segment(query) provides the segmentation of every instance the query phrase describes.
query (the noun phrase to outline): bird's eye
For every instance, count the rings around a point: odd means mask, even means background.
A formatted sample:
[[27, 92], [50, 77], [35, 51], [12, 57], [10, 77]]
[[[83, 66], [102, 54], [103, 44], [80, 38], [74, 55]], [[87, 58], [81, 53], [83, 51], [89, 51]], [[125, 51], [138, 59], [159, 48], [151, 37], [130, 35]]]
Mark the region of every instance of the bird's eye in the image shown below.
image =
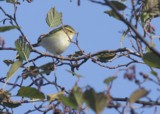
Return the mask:
[[72, 34], [75, 33], [74, 30], [68, 27], [65, 28], [67, 32]]
[[73, 33], [73, 31], [69, 30], [70, 33]]
[[69, 29], [65, 29], [68, 31], [66, 32], [73, 33], [73, 31]]

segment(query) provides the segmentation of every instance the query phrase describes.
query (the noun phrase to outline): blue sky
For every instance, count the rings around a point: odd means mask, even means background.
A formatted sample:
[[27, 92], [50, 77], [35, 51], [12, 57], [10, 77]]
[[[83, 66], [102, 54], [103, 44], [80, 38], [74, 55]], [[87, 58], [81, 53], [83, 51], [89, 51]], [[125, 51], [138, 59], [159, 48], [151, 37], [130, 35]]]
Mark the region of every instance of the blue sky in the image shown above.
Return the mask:
[[[36, 43], [38, 37], [42, 34], [47, 33], [53, 29], [48, 27], [45, 21], [46, 15], [50, 8], [56, 7], [57, 10], [63, 13], [63, 23], [70, 25], [80, 34], [78, 38], [80, 47], [87, 53], [93, 53], [102, 50], [109, 50], [116, 49], [120, 48], [120, 41], [121, 35], [118, 31], [126, 30], [127, 27], [120, 21], [115, 20], [104, 13], [104, 11], [108, 9], [107, 7], [95, 4], [92, 3], [86, 0], [81, 0], [81, 4], [78, 8], [77, 4], [77, 0], [70, 2], [70, 0], [58, 1], [60, 0], [34, 0], [31, 4], [25, 3], [27, 2], [22, 2], [20, 6], [18, 6], [17, 16], [17, 20], [23, 31], [27, 37], [32, 43]], [[106, 89], [106, 85], [102, 81], [111, 75], [112, 77], [117, 70], [106, 69], [99, 66], [90, 61], [86, 62], [88, 63], [83, 64], [77, 72], [84, 77], [80, 79], [79, 86], [84, 87], [88, 85], [92, 86], [97, 91], [103, 91]], [[118, 79], [114, 81], [112, 90], [111, 92], [113, 96], [122, 97], [128, 97], [134, 90], [138, 88], [134, 83], [123, 79], [123, 72], [119, 72]], [[75, 83], [77, 79], [65, 70], [70, 69], [67, 65], [63, 67], [58, 67], [56, 71], [55, 71], [58, 78], [58, 83], [63, 86], [67, 89], [71, 89]], [[14, 47], [14, 42], [20, 35], [18, 31], [14, 30], [5, 33], [1, 33], [0, 36], [4, 38], [6, 42], [5, 47]], [[1, 63], [0, 69], [5, 69], [1, 71], [1, 75], [5, 76], [7, 71], [9, 70], [9, 67], [5, 66], [3, 62], [4, 59], [11, 59], [15, 58], [16, 53], [11, 51], [8, 53], [4, 51], [0, 51], [1, 58], [0, 59], [0, 65]], [[66, 51], [66, 52], [61, 55], [65, 56], [71, 54], [78, 50], [76, 46], [73, 43]], [[13, 13], [13, 6], [10, 4], [6, 4], [5, 2], [1, 2], [1, 6], [8, 12]], [[37, 66], [49, 62], [53, 60], [46, 58], [44, 58], [36, 62]], [[43, 88], [43, 92], [48, 94], [56, 92], [54, 87], [52, 91], [50, 88]], [[144, 69], [145, 65], [140, 65], [135, 68], [144, 71], [149, 70], [149, 67]], [[22, 109], [23, 106], [27, 107], [29, 105], [23, 105], [15, 110], [16, 114], [20, 111], [24, 112], [24, 108]], [[116, 65], [120, 63], [124, 63], [128, 60], [124, 59], [120, 59], [122, 60], [116, 62], [110, 65]], [[129, 45], [129, 41], [125, 40], [123, 44], [124, 48], [125, 46], [132, 47]], [[103, 113], [111, 113], [115, 110], [107, 109]], [[148, 90], [152, 89], [152, 85], [144, 84], [148, 89]], [[36, 49], [45, 53], [45, 49], [39, 47]], [[157, 96], [157, 92], [149, 93], [153, 96]], [[31, 54], [30, 58], [37, 56], [35, 54]], [[153, 109], [147, 109], [152, 112], [153, 112]], [[50, 78], [52, 79], [53, 73], [52, 73]], [[143, 114], [147, 114], [146, 110]], [[89, 111], [88, 113], [94, 113]], [[31, 107], [35, 104], [31, 105]], [[160, 112], [160, 110], [157, 111]]]

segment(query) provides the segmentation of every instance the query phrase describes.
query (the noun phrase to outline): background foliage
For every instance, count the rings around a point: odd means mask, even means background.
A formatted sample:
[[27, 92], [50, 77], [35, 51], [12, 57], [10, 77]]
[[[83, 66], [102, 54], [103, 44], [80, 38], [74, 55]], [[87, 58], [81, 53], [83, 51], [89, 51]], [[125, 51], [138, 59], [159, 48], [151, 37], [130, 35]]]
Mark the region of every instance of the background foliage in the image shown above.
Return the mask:
[[[97, 114], [105, 113], [110, 109], [115, 113], [123, 114], [128, 113], [134, 114], [141, 113], [148, 113], [151, 108], [151, 113], [157, 114], [160, 112], [158, 108], [160, 104], [159, 99], [159, 87], [160, 83], [159, 72], [160, 64], [159, 41], [159, 33], [158, 26], [160, 11], [160, 4], [159, 0], [118, 0], [110, 1], [106, 0], [102, 1], [90, 0], [88, 4], [107, 8], [102, 15], [108, 15], [110, 20], [121, 22], [126, 27], [120, 27], [120, 30], [110, 32], [113, 34], [118, 31], [119, 31], [119, 40], [120, 46], [116, 46], [119, 48], [106, 49], [106, 44], [104, 45], [104, 49], [96, 51], [90, 52], [80, 44], [81, 40], [80, 38], [81, 32], [77, 31], [78, 33], [72, 43], [74, 51], [64, 56], [59, 56], [44, 52], [40, 49], [34, 46], [33, 39], [29, 38], [22, 26], [25, 22], [22, 18], [20, 21], [17, 17], [19, 7], [23, 6], [23, 7], [32, 5], [36, 1], [28, 0], [19, 1], [15, 0], [0, 0], [0, 31], [2, 34], [6, 34], [14, 32], [18, 37], [14, 40], [15, 44], [10, 46], [6, 46], [6, 38], [2, 36], [0, 38], [0, 50], [13, 55], [2, 58], [1, 71], [5, 70], [3, 66], [7, 65], [9, 68], [5, 76], [0, 77], [1, 88], [0, 93], [0, 109], [1, 113], [6, 113], [8, 114], [16, 112], [17, 108], [24, 109], [25, 105], [30, 105], [24, 113], [52, 113], [56, 114], [71, 113], [91, 113], [88, 108]], [[52, 29], [58, 26], [65, 24], [65, 19], [63, 16], [63, 12], [58, 11], [55, 5], [48, 10], [43, 18], [46, 22], [46, 25]], [[100, 75], [101, 69], [106, 71], [107, 70], [111, 72], [114, 68], [114, 73], [110, 76], [105, 77], [103, 82], [98, 82], [95, 77], [89, 76], [89, 81], [95, 83], [96, 87], [95, 86], [83, 84], [86, 80], [84, 77], [90, 72], [96, 71]], [[101, 43], [97, 42], [96, 45], [92, 45], [94, 39], [103, 40], [102, 42], [107, 42], [114, 44], [116, 40], [113, 37], [112, 40], [104, 39], [105, 40], [99, 38], [101, 31], [106, 28], [100, 27], [100, 32], [96, 31], [97, 37], [90, 39], [88, 45], [93, 48], [97, 48], [100, 47]], [[76, 0], [76, 7], [83, 7], [81, 4], [85, 1]], [[9, 4], [13, 11], [8, 11], [6, 7], [4, 9], [5, 4]], [[99, 83], [104, 83], [103, 89], [96, 88], [101, 84]], [[61, 78], [61, 75], [69, 75], [71, 76]], [[118, 90], [118, 86], [123, 86], [122, 90]], [[84, 67], [86, 74], [81, 72]], [[34, 34], [37, 30], [33, 30], [33, 33], [28, 34]], [[32, 23], [30, 23], [30, 29], [32, 29]], [[87, 30], [86, 37], [90, 30], [86, 29]], [[76, 20], [76, 15], [75, 18], [68, 20]], [[84, 21], [77, 23], [80, 25]], [[97, 67], [92, 68], [93, 64]], [[32, 20], [33, 23], [38, 20]], [[122, 92], [124, 96], [120, 96]], [[27, 10], [22, 13], [27, 13]], [[84, 42], [88, 41], [86, 38]], [[85, 65], [89, 65], [86, 68]], [[58, 80], [64, 80], [61, 82]], [[93, 29], [96, 27], [95, 24]], [[87, 15], [85, 19], [87, 20]]]

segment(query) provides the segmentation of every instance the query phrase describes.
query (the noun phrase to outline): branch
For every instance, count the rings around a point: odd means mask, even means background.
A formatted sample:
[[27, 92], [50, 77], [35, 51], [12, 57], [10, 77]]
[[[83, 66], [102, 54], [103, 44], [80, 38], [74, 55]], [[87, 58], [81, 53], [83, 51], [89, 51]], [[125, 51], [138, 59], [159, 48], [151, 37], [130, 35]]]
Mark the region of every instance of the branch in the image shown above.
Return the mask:
[[34, 52], [43, 56], [48, 57], [52, 57], [58, 59], [72, 61], [77, 61], [85, 59], [89, 59], [90, 58], [98, 55], [104, 53], [114, 53], [123, 52], [127, 52], [132, 55], [134, 55], [138, 57], [141, 57], [138, 53], [134, 52], [131, 50], [127, 48], [118, 48], [120, 49], [110, 50], [104, 50], [100, 51], [90, 54], [86, 54], [82, 56], [78, 57], [67, 57], [59, 56], [51, 54], [46, 53], [44, 54], [34, 49], [31, 51]]
[[[38, 60], [40, 58], [45, 57], [43, 56], [48, 57], [50, 57], [62, 60], [69, 61], [76, 61], [74, 62], [82, 60], [79, 64], [76, 64], [76, 66], [73, 66], [77, 68], [81, 66], [79, 65], [81, 65], [90, 59], [91, 59], [97, 64], [103, 67], [113, 69], [125, 66], [127, 66], [132, 63], [137, 62], [135, 63], [140, 63], [139, 61], [132, 59], [134, 58], [129, 57], [129, 55], [133, 55], [139, 57], [141, 57], [141, 55], [127, 48], [118, 48], [120, 49], [110, 50], [104, 50], [100, 51], [90, 54], [83, 54], [82, 56], [78, 57], [67, 57], [59, 56], [47, 53], [44, 53], [46, 54], [40, 52], [40, 51], [33, 49], [32, 48], [32, 52], [34, 52], [40, 55], [38, 56], [37, 57], [27, 61], [27, 62], [23, 63], [23, 65], [28, 64], [26, 63], [31, 62]], [[127, 55], [124, 55], [127, 57], [132, 60], [132, 61], [126, 64], [120, 65], [113, 67], [109, 67], [102, 65], [98, 62], [95, 61], [98, 61], [94, 58], [92, 58], [100, 54], [105, 53], [121, 53], [124, 52], [122, 53], [127, 52]], [[11, 47], [0, 47], [0, 50], [11, 50], [16, 51], [16, 49]], [[118, 58], [122, 56], [120, 54], [120, 56]]]
[[3, 47], [0, 47], [0, 50], [9, 50], [16, 51], [16, 49], [11, 47], [5, 47], [7, 48]]
[[40, 102], [44, 102], [49, 100], [46, 99], [35, 99], [31, 100], [23, 100], [18, 103], [29, 103]]
[[102, 5], [106, 5], [110, 7], [116, 14], [120, 19], [120, 20], [126, 24], [126, 25], [132, 29], [132, 30], [143, 43], [152, 51], [158, 56], [160, 56], [160, 53], [154, 48], [149, 45], [149, 44], [144, 38], [137, 30], [134, 26], [121, 15], [117, 10], [112, 3], [107, 0], [105, 0], [105, 3], [96, 1], [94, 0], [89, 0], [92, 2], [97, 3]]
[[[32, 46], [29, 40], [27, 38], [21, 29], [17, 21], [17, 18], [16, 18], [17, 7], [14, 5], [14, 13], [13, 16], [9, 15], [7, 12], [5, 12], [5, 10], [0, 6], [0, 9], [6, 17], [8, 17], [11, 22], [11, 24], [15, 26], [16, 25], [16, 26], [18, 26], [17, 30], [21, 33], [21, 35], [23, 36], [29, 45], [32, 48]], [[14, 24], [13, 23], [14, 22]], [[13, 21], [13, 22], [12, 21]], [[15, 24], [15, 25], [14, 24]]]
[[[160, 105], [160, 102], [156, 101], [147, 101], [137, 100], [135, 103], [144, 105], [145, 107], [147, 105], [152, 106], [155, 105], [153, 106], [157, 105]], [[129, 101], [129, 98], [114, 98], [113, 96], [112, 100], [115, 101], [120, 101], [125, 102]]]

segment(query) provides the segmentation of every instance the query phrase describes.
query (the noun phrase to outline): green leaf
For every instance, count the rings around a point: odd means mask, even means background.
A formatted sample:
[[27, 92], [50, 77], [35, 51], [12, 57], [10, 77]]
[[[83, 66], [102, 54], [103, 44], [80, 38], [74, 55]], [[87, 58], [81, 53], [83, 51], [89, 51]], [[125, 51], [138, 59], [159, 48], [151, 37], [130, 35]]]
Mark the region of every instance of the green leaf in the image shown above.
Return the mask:
[[3, 105], [8, 107], [11, 108], [15, 108], [21, 105], [21, 103], [9, 101], [10, 102], [3, 102]]
[[39, 69], [35, 66], [30, 66], [29, 70], [28, 68], [27, 68], [23, 70], [22, 77], [25, 79], [30, 76], [31, 77], [37, 76], [39, 73]]
[[76, 73], [69, 70], [65, 70], [68, 72], [72, 74], [72, 75], [77, 77], [78, 78], [84, 77], [81, 75]]
[[12, 64], [15, 62], [13, 60], [3, 60], [3, 61], [8, 67], [11, 63]]
[[158, 0], [143, 0], [143, 8], [142, 6], [143, 11], [141, 12], [149, 14], [151, 17], [152, 15], [152, 19], [154, 15], [154, 17], [159, 16], [160, 16], [160, 1]]
[[11, 94], [7, 91], [3, 89], [0, 89], [0, 102], [2, 102], [9, 101], [11, 96]]
[[61, 24], [62, 22], [62, 13], [57, 12], [55, 7], [53, 8], [51, 8], [47, 14], [46, 21], [49, 27], [55, 27]]
[[41, 92], [39, 91], [35, 88], [29, 87], [24, 87], [24, 86], [20, 88], [17, 95], [19, 96], [31, 98], [30, 99], [36, 98], [34, 99], [45, 99], [45, 95]]
[[78, 105], [78, 106], [82, 106], [83, 100], [83, 98], [82, 89], [76, 86], [75, 86], [72, 91], [71, 94], [71, 98], [73, 94], [73, 97], [74, 95], [75, 100]]
[[155, 71], [153, 70], [150, 72], [153, 76], [158, 77], [158, 73]]
[[64, 92], [62, 91], [59, 92], [54, 94], [48, 94], [47, 96], [47, 100], [51, 101], [58, 100], [60, 98], [58, 97], [64, 94]]
[[150, 72], [157, 80], [159, 83], [160, 79], [158, 73], [159, 72], [157, 72], [153, 69], [151, 67], [151, 72]]
[[48, 62], [50, 63], [47, 63], [39, 67], [40, 70], [41, 68], [40, 74], [44, 74], [49, 75], [51, 72], [52, 71], [55, 69], [55, 64], [52, 62]]
[[113, 10], [110, 10], [103, 12], [114, 18], [120, 20], [119, 16], [117, 16], [117, 15]]
[[142, 58], [145, 64], [146, 64], [151, 67], [158, 68], [160, 68], [160, 57], [159, 57], [155, 54], [153, 52], [149, 52], [145, 54], [144, 54]]
[[141, 98], [146, 96], [148, 93], [148, 91], [143, 88], [142, 88], [140, 89], [139, 89], [133, 92], [130, 97], [129, 100], [129, 101], [131, 104], [135, 102]]
[[97, 113], [95, 114], [101, 114], [101, 113], [106, 106], [107, 104], [107, 98], [105, 94], [101, 92], [100, 93], [96, 93], [93, 88], [91, 88], [89, 89], [84, 92], [84, 96], [83, 96], [86, 103], [88, 107], [89, 107]]
[[68, 55], [68, 57], [73, 58], [74, 57], [78, 57], [82, 56], [84, 51], [77, 51], [73, 54]]
[[127, 8], [126, 5], [123, 4], [123, 3], [116, 1], [110, 1], [111, 4], [118, 10], [125, 10]]
[[0, 28], [0, 32], [5, 32], [10, 30], [20, 28], [17, 26], [3, 26], [1, 27]]
[[18, 40], [17, 39], [15, 43], [16, 49], [17, 50], [19, 55], [22, 60], [26, 60], [27, 61], [29, 57], [31, 50], [30, 46], [27, 44], [26, 43], [22, 37], [21, 36]]
[[125, 30], [121, 38], [120, 43], [120, 44], [122, 48], [122, 43], [125, 39], [126, 36], [129, 31], [129, 27], [126, 31]]
[[102, 53], [96, 56], [98, 61], [103, 62], [107, 62], [115, 57], [117, 55], [115, 53], [111, 53], [107, 52], [108, 53]]
[[106, 79], [104, 81], [105, 84], [109, 84], [114, 81], [117, 77], [118, 76], [111, 76], [113, 77], [109, 77]]
[[0, 114], [12, 114], [7, 111], [0, 111]]
[[144, 25], [150, 17], [151, 16], [147, 13], [145, 12], [141, 14], [140, 13], [140, 17], [142, 25]]
[[10, 3], [14, 3], [18, 1], [16, 0], [6, 0], [6, 2]]
[[58, 96], [60, 101], [65, 105], [68, 106], [72, 107], [73, 109], [77, 109], [82, 106], [83, 100], [83, 96], [82, 91], [79, 87], [75, 86], [72, 90], [68, 97], [63, 95], [60, 95]]
[[7, 73], [7, 74], [6, 78], [7, 76], [6, 81], [4, 85], [8, 82], [13, 75], [17, 72], [19, 68], [22, 64], [22, 61], [18, 60], [14, 62], [11, 66], [11, 67]]
[[65, 96], [63, 95], [59, 95], [59, 99], [61, 103], [62, 102], [65, 106], [68, 106], [74, 109], [77, 109], [78, 107], [77, 103], [74, 101], [76, 100], [74, 100], [70, 97]]
[[8, 107], [11, 108], [15, 108], [21, 105], [21, 103], [11, 101], [10, 99], [11, 95], [9, 92], [3, 89], [0, 89], [0, 104], [4, 104], [3, 105]]
[[[149, 45], [154, 48], [156, 45], [154, 42], [150, 42]], [[151, 51], [148, 47], [147, 45], [145, 49], [147, 52], [151, 52]]]
[[49, 75], [51, 72], [52, 71], [55, 69], [55, 64], [52, 62], [48, 62], [50, 63], [47, 63], [38, 67], [36, 66], [30, 66], [29, 70], [28, 68], [24, 69], [22, 75], [25, 80], [27, 77], [33, 77], [38, 75], [39, 74], [43, 75], [44, 74]]
[[7, 3], [15, 4], [19, 4], [21, 3], [16, 0], [6, 0]]

